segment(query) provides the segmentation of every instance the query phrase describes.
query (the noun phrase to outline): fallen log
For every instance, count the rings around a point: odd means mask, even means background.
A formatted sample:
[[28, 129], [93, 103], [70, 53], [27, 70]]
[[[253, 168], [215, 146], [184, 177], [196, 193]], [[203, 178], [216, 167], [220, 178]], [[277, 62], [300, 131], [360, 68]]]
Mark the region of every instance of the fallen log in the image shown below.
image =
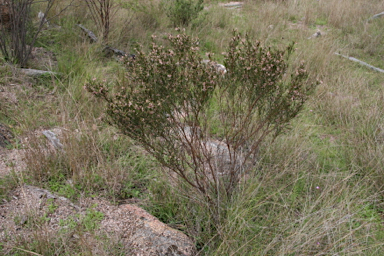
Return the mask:
[[235, 9], [242, 8], [243, 6], [243, 2], [230, 2], [228, 3], [223, 3], [218, 5], [224, 7], [226, 8], [229, 9]]
[[48, 71], [32, 69], [19, 69], [20, 71], [21, 72], [28, 76], [34, 77], [38, 77], [46, 75], [53, 75], [55, 76], [59, 74], [57, 73], [52, 71]]
[[88, 29], [86, 28], [81, 24], [77, 24], [77, 26], [79, 26], [87, 35], [89, 37], [91, 41], [91, 43], [95, 43], [99, 40], [98, 39], [94, 33]]
[[[113, 54], [118, 57], [123, 57], [127, 55], [124, 51], [117, 49], [107, 45], [104, 48], [102, 51], [108, 55]], [[94, 33], [90, 30], [86, 28], [81, 24], [77, 24], [77, 26], [78, 26], [87, 34], [91, 41], [91, 43], [95, 43], [99, 40], [98, 39]], [[132, 54], [128, 55], [133, 58], [136, 57]]]
[[119, 57], [122, 57], [126, 55], [126, 53], [124, 51], [116, 49], [117, 48], [113, 48], [109, 46], [107, 46], [103, 49], [103, 53], [104, 52], [107, 54], [111, 54], [111, 53]]
[[384, 70], [373, 66], [367, 63], [352, 57], [349, 57], [338, 53], [334, 53], [337, 55], [345, 58], [358, 63], [367, 67], [375, 71], [379, 72], [384, 73]]

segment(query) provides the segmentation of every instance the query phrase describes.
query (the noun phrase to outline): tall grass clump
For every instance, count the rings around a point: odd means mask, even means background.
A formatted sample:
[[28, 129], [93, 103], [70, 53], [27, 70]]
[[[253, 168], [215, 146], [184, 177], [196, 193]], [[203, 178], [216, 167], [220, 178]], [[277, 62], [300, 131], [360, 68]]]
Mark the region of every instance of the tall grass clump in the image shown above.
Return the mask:
[[45, 137], [31, 137], [25, 151], [24, 160], [27, 166], [23, 174], [25, 178], [28, 182], [37, 186], [46, 188], [53, 192], [61, 195], [73, 200], [78, 200], [81, 196], [98, 195], [102, 195], [114, 201], [130, 198], [134, 196], [138, 197], [142, 191], [152, 171], [153, 167], [150, 162], [137, 151], [126, 137], [117, 138], [112, 131], [98, 131], [95, 124], [92, 129], [87, 129], [83, 127], [78, 127], [83, 131], [71, 134], [66, 128], [59, 137], [62, 144], [62, 149], [56, 149], [50, 145]]
[[168, 35], [172, 49], [166, 49], [154, 43], [148, 55], [139, 49], [135, 60], [126, 60], [127, 70], [126, 78], [114, 87], [95, 80], [90, 81], [87, 85], [88, 91], [107, 102], [107, 112], [110, 122], [143, 147], [164, 167], [164, 173], [174, 180], [174, 185], [186, 183], [180, 187], [189, 198], [206, 206], [214, 217], [214, 223], [218, 224], [225, 213], [226, 204], [230, 199], [241, 179], [254, 168], [260, 143], [268, 136], [276, 137], [288, 127], [290, 122], [300, 111], [316, 83], [309, 82], [307, 73], [302, 63], [292, 74], [287, 74], [288, 67], [287, 60], [292, 52], [292, 45], [285, 50], [274, 50], [262, 47], [260, 42], [254, 42], [248, 37], [235, 33], [230, 43], [225, 59], [227, 73], [220, 71], [212, 61], [203, 61], [199, 53], [198, 40], [181, 33], [176, 36]]

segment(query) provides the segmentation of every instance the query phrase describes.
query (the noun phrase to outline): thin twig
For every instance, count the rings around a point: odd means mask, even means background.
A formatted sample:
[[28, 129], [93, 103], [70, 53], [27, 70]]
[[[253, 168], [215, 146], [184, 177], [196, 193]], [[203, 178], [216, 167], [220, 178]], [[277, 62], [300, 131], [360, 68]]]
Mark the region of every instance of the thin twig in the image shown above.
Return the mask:
[[33, 255], [39, 256], [43, 256], [44, 255], [40, 254], [30, 251], [20, 248], [16, 247], [13, 248], [19, 250], [26, 252], [27, 253], [29, 253]]

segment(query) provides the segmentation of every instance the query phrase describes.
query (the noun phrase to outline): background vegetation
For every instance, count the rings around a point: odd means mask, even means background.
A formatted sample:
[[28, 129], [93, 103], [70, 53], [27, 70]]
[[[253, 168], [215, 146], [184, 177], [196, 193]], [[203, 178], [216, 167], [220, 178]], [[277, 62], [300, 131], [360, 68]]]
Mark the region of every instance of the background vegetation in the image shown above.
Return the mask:
[[[103, 81], [111, 88], [125, 79], [126, 67], [114, 58], [104, 56], [104, 42], [92, 43], [75, 24], [80, 23], [95, 32], [99, 38], [105, 38], [105, 32], [95, 21], [95, 15], [89, 12], [85, 1], [57, 1], [47, 15], [50, 25], [44, 27], [34, 45], [53, 53], [58, 62], [43, 66], [31, 57], [27, 66], [56, 71], [60, 75], [34, 79], [24, 77], [2, 57], [0, 69], [0, 85], [16, 94], [17, 104], [1, 99], [0, 122], [9, 126], [16, 136], [11, 147], [26, 149], [26, 168], [9, 176], [0, 178], [0, 199], [12, 188], [23, 183], [38, 185], [76, 201], [81, 197], [102, 196], [117, 204], [137, 197], [141, 206], [169, 225], [186, 233], [195, 241], [200, 255], [379, 255], [384, 243], [383, 213], [384, 157], [384, 104], [384, 75], [337, 56], [335, 52], [355, 57], [383, 69], [384, 47], [384, 18], [367, 21], [373, 15], [384, 10], [384, 3], [380, 0], [290, 0], [282, 1], [272, 0], [246, 1], [241, 9], [228, 9], [221, 6], [222, 1], [204, 1], [204, 9], [200, 8], [201, 2], [177, 1], [177, 6], [170, 0], [116, 0], [111, 21], [108, 25], [108, 45], [130, 53], [137, 53], [135, 49], [140, 42], [142, 51], [148, 51], [152, 45], [151, 36], [156, 36], [158, 44], [169, 47], [168, 34], [176, 34], [175, 25], [183, 25], [187, 35], [199, 38], [198, 46], [202, 56], [209, 52], [214, 60], [223, 63], [224, 59], [221, 53], [226, 51], [234, 29], [260, 41], [263, 45], [282, 50], [293, 41], [295, 50], [289, 62], [290, 67], [298, 67], [303, 59], [311, 80], [316, 78], [321, 81], [298, 116], [290, 122], [290, 128], [271, 143], [272, 138], [266, 138], [259, 149], [256, 166], [240, 183], [226, 204], [225, 215], [218, 220], [204, 203], [193, 201], [178, 192], [186, 185], [172, 183], [156, 161], [141, 147], [105, 122], [104, 103], [87, 92], [83, 86], [93, 79]], [[66, 150], [60, 153], [45, 150], [48, 141], [34, 131], [60, 128]], [[48, 244], [42, 237], [35, 249], [21, 241], [18, 247], [53, 256], [57, 250], [39, 251], [39, 248], [55, 248], [59, 243]], [[73, 255], [88, 252], [80, 244], [67, 246], [62, 254]], [[45, 7], [39, 2], [31, 6], [33, 21], [38, 22], [37, 13]], [[175, 12], [192, 8], [187, 22], [181, 21]], [[110, 255], [125, 254], [111, 247]], [[28, 143], [18, 143], [18, 138], [29, 137]], [[319, 29], [323, 36], [310, 38]], [[188, 2], [185, 8], [174, 8]]]

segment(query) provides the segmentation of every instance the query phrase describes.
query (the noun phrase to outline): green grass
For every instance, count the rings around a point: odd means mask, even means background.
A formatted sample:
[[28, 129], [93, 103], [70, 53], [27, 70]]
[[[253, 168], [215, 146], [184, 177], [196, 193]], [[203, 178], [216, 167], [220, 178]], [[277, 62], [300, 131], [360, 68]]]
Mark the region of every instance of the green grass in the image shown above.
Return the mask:
[[0, 178], [0, 204], [1, 204], [10, 199], [9, 196], [9, 192], [10, 192], [15, 188], [16, 188], [18, 184], [17, 182], [17, 178], [16, 178], [14, 173], [13, 173]]

